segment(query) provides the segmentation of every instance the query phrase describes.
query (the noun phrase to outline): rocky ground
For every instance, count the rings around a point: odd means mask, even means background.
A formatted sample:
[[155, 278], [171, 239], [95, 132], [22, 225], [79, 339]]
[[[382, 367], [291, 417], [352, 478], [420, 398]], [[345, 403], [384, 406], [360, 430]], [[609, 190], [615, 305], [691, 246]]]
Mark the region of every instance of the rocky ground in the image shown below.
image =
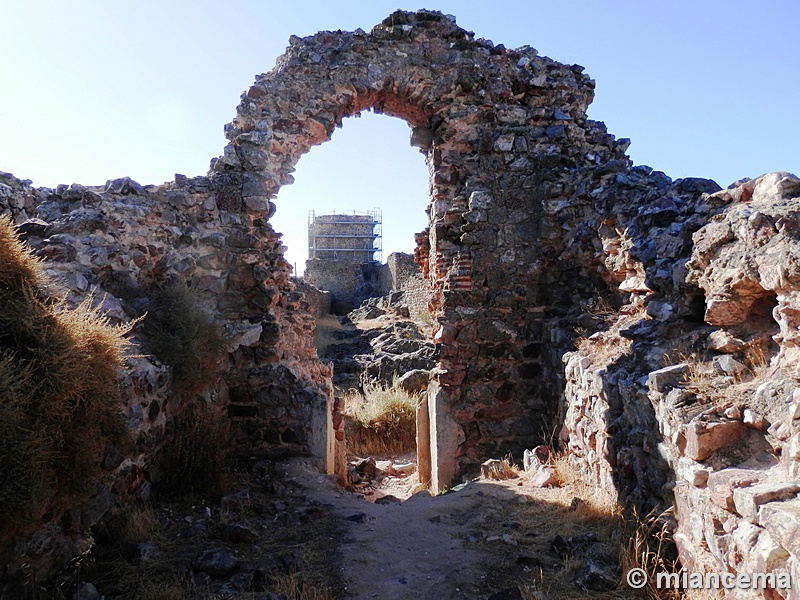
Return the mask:
[[529, 473], [506, 480], [478, 479], [435, 498], [423, 490], [403, 500], [395, 497], [387, 502], [369, 502], [363, 494], [344, 491], [328, 476], [320, 474], [303, 459], [292, 459], [269, 469], [259, 463], [232, 483], [232, 492], [215, 501], [195, 496], [168, 501], [160, 500], [133, 509], [98, 533], [97, 545], [73, 579], [68, 597], [84, 600], [103, 598], [242, 598], [266, 600], [361, 598], [398, 599], [488, 599], [626, 598], [616, 587], [620, 576], [620, 549], [623, 537], [618, 513], [577, 483], [536, 488]]
[[389, 386], [396, 384], [410, 392], [418, 392], [427, 387], [430, 370], [434, 367], [437, 349], [430, 341], [430, 325], [418, 319], [411, 319], [403, 300], [403, 292], [393, 292], [386, 297], [368, 299], [358, 308], [343, 317], [338, 317], [338, 324], [332, 328], [328, 325], [328, 342], [320, 354], [323, 359], [334, 366], [334, 383], [341, 392], [350, 389], [361, 389], [365, 386]]

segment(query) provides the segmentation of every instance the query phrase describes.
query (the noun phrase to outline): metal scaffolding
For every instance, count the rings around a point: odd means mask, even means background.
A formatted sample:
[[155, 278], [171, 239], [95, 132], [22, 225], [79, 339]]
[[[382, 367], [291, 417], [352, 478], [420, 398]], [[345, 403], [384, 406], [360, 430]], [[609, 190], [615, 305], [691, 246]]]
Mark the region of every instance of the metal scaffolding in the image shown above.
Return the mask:
[[340, 260], [344, 262], [359, 263], [382, 262], [381, 234], [382, 214], [380, 208], [365, 212], [353, 211], [345, 213], [333, 213], [317, 215], [314, 210], [309, 211], [308, 226], [308, 239], [309, 259]]

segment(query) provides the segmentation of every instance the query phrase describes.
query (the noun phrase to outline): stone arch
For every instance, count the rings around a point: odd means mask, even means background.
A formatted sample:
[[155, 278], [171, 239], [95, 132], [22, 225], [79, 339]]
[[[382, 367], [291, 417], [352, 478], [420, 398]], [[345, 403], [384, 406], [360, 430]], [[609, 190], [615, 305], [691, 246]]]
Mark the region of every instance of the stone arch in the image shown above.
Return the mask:
[[[597, 166], [615, 160], [627, 166], [623, 144], [616, 144], [603, 126], [584, 117], [595, 84], [576, 66], [567, 66], [539, 56], [531, 47], [507, 50], [458, 27], [452, 17], [429, 11], [396, 12], [369, 32], [324, 32], [302, 39], [294, 37], [272, 72], [258, 76], [254, 85], [243, 94], [234, 121], [225, 128], [229, 143], [221, 157], [212, 161], [218, 203], [240, 234], [258, 240], [267, 228], [279, 187], [292, 183], [295, 164], [313, 146], [327, 141], [343, 119], [369, 109], [403, 119], [413, 128], [412, 141], [424, 151], [430, 174], [429, 228], [418, 240], [417, 259], [434, 292], [431, 305], [440, 357], [419, 428], [431, 441], [419, 450], [422, 476], [437, 490], [449, 485], [460, 471], [490, 456], [538, 443], [554, 408], [542, 375], [547, 363], [561, 360], [556, 348], [548, 350], [549, 325], [561, 306], [568, 305], [579, 283], [559, 281], [562, 272], [578, 272], [579, 260], [549, 267], [563, 256], [566, 241], [560, 231], [581, 220], [581, 205], [591, 201], [573, 173], [582, 167], [589, 179]], [[326, 410], [323, 439], [311, 440], [316, 454], [330, 453], [330, 413]], [[279, 251], [256, 242], [256, 264]], [[269, 310], [289, 310], [267, 302]]]

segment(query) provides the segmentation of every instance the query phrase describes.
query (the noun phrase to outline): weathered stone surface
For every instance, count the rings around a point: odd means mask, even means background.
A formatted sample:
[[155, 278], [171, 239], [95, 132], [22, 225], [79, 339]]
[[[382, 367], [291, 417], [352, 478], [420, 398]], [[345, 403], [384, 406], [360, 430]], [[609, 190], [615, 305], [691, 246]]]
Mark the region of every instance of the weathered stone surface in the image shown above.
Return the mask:
[[797, 496], [800, 491], [800, 482], [789, 482], [765, 483], [734, 490], [733, 496], [735, 509], [743, 518], [751, 520], [756, 518], [760, 506], [766, 503], [783, 500]]
[[681, 457], [678, 461], [676, 470], [676, 474], [695, 487], [704, 487], [707, 485], [712, 469], [696, 462], [686, 457]]
[[743, 349], [744, 345], [743, 341], [734, 337], [730, 332], [720, 329], [709, 334], [707, 341], [707, 345], [709, 349], [721, 352], [731, 353]]
[[761, 481], [766, 475], [763, 471], [735, 468], [728, 468], [710, 474], [708, 480], [707, 484], [710, 495], [709, 497], [712, 502], [723, 509], [733, 512], [735, 508], [733, 495], [736, 489], [752, 485]]
[[739, 421], [716, 421], [710, 422], [694, 420], [687, 425], [684, 432], [686, 443], [684, 452], [686, 456], [694, 460], [702, 461], [708, 458], [715, 452], [733, 443], [745, 433], [745, 426]]
[[771, 537], [796, 558], [800, 558], [800, 500], [795, 499], [776, 502], [767, 502], [760, 507], [758, 517], [758, 524], [770, 532]]
[[720, 371], [730, 375], [737, 376], [744, 372], [747, 368], [745, 365], [727, 355], [723, 355], [715, 358], [713, 362], [714, 366]]
[[405, 373], [397, 379], [396, 384], [397, 387], [411, 394], [419, 394], [426, 390], [430, 379], [430, 371], [419, 369], [415, 369]]
[[678, 364], [651, 372], [648, 376], [648, 385], [653, 390], [661, 392], [668, 391], [668, 389], [675, 387], [682, 382], [684, 377], [688, 371], [688, 365], [684, 364]]

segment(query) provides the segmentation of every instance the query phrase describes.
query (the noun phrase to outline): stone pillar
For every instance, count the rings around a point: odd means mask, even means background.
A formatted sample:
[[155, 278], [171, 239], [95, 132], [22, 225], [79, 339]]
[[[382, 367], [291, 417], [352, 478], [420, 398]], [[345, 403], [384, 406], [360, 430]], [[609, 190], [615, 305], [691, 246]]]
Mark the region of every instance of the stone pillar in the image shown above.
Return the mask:
[[449, 413], [449, 397], [438, 381], [432, 380], [429, 385], [428, 392], [429, 426], [430, 424], [431, 478], [430, 491], [434, 494], [441, 493], [453, 484], [457, 471], [456, 458], [459, 446], [464, 440], [464, 435], [462, 429]]
[[417, 466], [419, 482], [429, 488], [431, 484], [431, 455], [432, 451], [431, 444], [429, 406], [427, 392], [417, 405], [416, 416], [416, 432]]
[[335, 470], [335, 437], [333, 425], [332, 404], [330, 394], [318, 394], [312, 405], [311, 423], [311, 430], [309, 442], [309, 448], [312, 454], [318, 461], [325, 473], [333, 474]]

